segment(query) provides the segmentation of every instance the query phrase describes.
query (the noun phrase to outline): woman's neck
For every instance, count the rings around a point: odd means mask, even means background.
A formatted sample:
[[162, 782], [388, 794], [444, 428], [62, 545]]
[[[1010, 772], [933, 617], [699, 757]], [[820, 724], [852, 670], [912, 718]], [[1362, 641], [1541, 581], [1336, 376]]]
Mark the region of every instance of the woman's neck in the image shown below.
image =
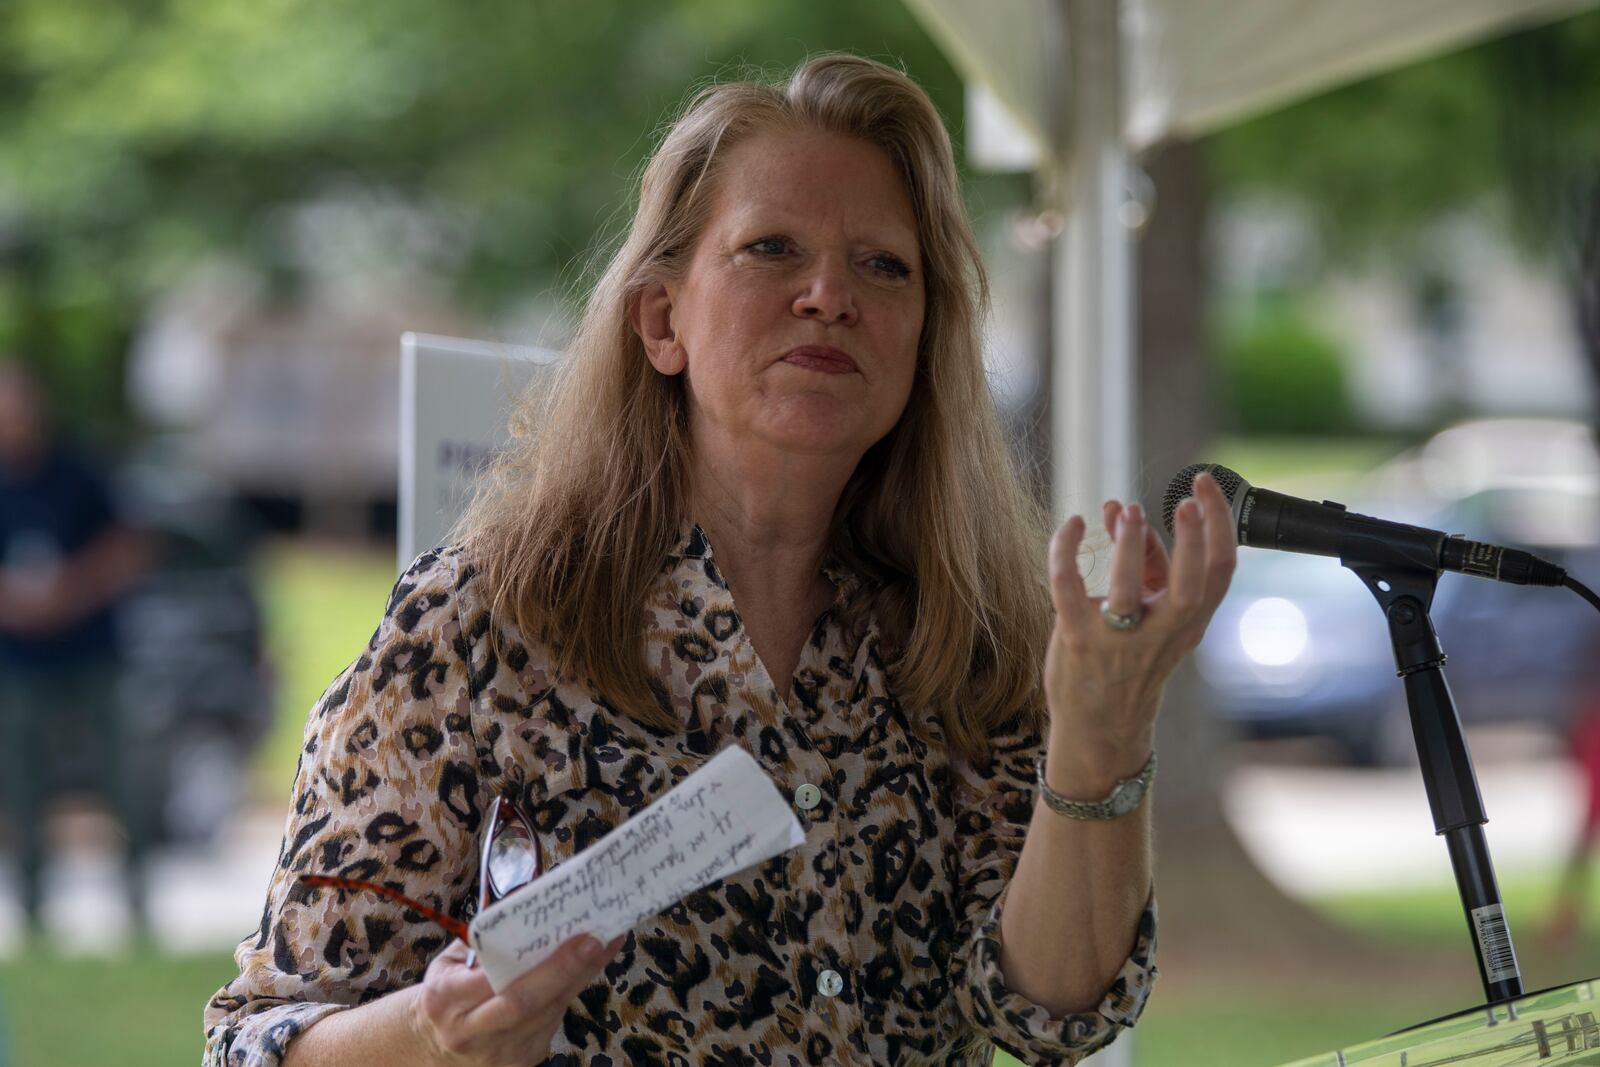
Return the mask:
[[765, 492], [747, 484], [732, 485], [715, 479], [696, 478], [690, 483], [690, 517], [700, 525], [710, 542], [719, 569], [739, 595], [771, 603], [795, 604], [808, 602], [826, 548], [836, 494], [827, 499], [808, 499], [804, 490]]
[[782, 694], [787, 694], [800, 648], [818, 614], [832, 602], [832, 588], [820, 570], [837, 501], [850, 472], [836, 464], [797, 462], [761, 464], [756, 456], [744, 456], [723, 464], [698, 460], [690, 470], [689, 516], [706, 533], [719, 571], [728, 582], [748, 636]]

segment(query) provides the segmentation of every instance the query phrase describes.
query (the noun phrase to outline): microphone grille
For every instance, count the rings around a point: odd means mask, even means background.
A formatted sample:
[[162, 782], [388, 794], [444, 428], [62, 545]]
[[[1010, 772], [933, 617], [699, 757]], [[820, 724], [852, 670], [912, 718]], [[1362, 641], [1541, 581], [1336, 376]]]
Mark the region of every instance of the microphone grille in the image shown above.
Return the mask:
[[1211, 472], [1231, 505], [1240, 489], [1247, 484], [1237, 473], [1222, 465], [1211, 463], [1197, 463], [1185, 467], [1172, 478], [1165, 493], [1162, 504], [1162, 521], [1169, 534], [1173, 533], [1175, 511], [1183, 500], [1193, 495], [1193, 480], [1200, 472]]

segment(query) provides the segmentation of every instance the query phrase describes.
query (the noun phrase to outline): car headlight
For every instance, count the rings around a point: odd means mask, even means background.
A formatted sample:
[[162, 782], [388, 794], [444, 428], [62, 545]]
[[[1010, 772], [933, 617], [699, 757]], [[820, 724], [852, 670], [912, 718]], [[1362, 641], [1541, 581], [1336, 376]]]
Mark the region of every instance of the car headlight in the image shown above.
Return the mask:
[[1278, 597], [1269, 597], [1255, 600], [1241, 614], [1238, 624], [1240, 645], [1246, 656], [1256, 664], [1268, 667], [1281, 667], [1295, 662], [1305, 653], [1308, 643], [1307, 621], [1304, 613], [1293, 601]]

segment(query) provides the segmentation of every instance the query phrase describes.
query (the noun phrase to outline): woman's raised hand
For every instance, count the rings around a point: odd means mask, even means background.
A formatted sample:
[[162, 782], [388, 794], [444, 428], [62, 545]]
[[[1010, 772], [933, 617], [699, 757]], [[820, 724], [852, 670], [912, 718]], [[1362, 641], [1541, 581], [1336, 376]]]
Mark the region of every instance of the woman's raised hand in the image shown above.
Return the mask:
[[423, 980], [415, 1026], [432, 1063], [455, 1067], [521, 1067], [544, 1060], [565, 1012], [578, 993], [592, 982], [625, 942], [625, 934], [606, 945], [585, 934], [568, 940], [556, 952], [497, 995], [480, 967], [467, 967], [467, 946], [457, 939], [431, 962]]
[[1195, 478], [1193, 496], [1178, 507], [1174, 519], [1174, 546], [1171, 558], [1139, 506], [1108, 501], [1102, 517], [1114, 543], [1105, 609], [1121, 619], [1138, 620], [1129, 628], [1115, 628], [1102, 615], [1102, 598], [1089, 597], [1076, 561], [1087, 528], [1083, 518], [1073, 515], [1055, 532], [1050, 551], [1050, 585], [1057, 617], [1045, 663], [1045, 687], [1053, 732], [1069, 742], [1060, 756], [1083, 761], [1087, 767], [1116, 767], [1119, 777], [1137, 770], [1153, 742], [1154, 723], [1166, 681], [1182, 656], [1195, 647], [1228, 588], [1237, 560], [1237, 536], [1226, 496], [1208, 472]]

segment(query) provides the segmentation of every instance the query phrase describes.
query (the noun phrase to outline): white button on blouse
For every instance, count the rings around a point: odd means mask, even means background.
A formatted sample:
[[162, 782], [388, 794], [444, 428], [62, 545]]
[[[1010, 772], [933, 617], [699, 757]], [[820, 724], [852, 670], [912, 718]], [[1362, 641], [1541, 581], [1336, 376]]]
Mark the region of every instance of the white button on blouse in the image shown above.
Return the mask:
[[817, 985], [818, 990], [822, 995], [830, 997], [837, 995], [842, 989], [843, 983], [842, 976], [831, 968], [821, 972], [818, 978]]
[[794, 799], [796, 806], [803, 810], [812, 810], [820, 803], [821, 792], [818, 786], [810, 783], [804, 783], [797, 787], [794, 793]]

